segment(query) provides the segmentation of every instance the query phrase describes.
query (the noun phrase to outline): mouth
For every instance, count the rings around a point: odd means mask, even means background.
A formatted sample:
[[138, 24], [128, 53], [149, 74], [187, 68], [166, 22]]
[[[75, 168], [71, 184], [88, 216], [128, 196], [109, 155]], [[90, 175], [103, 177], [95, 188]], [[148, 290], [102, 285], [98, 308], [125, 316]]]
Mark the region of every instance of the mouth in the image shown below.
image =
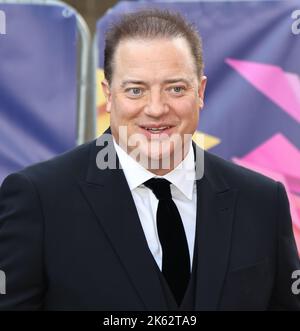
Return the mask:
[[143, 125], [139, 126], [142, 131], [143, 134], [148, 138], [160, 138], [162, 134], [163, 135], [166, 136], [171, 136], [172, 132], [172, 129], [176, 126], [172, 125], [167, 125]]
[[142, 129], [146, 130], [151, 133], [156, 134], [162, 133], [167, 130], [171, 128], [173, 126], [167, 126], [153, 127], [145, 126], [141, 126]]

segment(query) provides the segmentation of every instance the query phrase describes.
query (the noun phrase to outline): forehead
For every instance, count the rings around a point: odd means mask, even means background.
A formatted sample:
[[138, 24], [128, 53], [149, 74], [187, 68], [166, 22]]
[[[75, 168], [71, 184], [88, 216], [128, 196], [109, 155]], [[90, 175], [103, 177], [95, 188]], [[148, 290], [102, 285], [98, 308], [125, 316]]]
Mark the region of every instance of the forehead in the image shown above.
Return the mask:
[[196, 67], [188, 42], [183, 38], [175, 38], [171, 39], [154, 39], [150, 40], [136, 39], [132, 39], [122, 40], [117, 47], [114, 58], [114, 79], [120, 79], [129, 76], [138, 79], [164, 79], [180, 75], [187, 77], [188, 76], [196, 75]]

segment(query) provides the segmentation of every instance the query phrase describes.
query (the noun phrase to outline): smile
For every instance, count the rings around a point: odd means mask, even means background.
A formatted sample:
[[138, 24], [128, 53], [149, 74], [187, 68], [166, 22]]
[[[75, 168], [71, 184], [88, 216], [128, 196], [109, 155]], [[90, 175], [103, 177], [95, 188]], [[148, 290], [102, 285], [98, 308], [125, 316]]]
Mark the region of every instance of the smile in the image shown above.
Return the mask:
[[144, 135], [149, 139], [161, 139], [161, 138], [165, 139], [166, 138], [166, 134], [169, 138], [174, 132], [173, 133], [175, 126], [171, 125], [160, 125], [150, 124], [148, 125], [141, 125], [139, 126], [142, 131], [143, 135]]
[[153, 133], [159, 133], [163, 132], [163, 131], [168, 129], [172, 127], [170, 126], [164, 126], [160, 127], [141, 127], [144, 129]]

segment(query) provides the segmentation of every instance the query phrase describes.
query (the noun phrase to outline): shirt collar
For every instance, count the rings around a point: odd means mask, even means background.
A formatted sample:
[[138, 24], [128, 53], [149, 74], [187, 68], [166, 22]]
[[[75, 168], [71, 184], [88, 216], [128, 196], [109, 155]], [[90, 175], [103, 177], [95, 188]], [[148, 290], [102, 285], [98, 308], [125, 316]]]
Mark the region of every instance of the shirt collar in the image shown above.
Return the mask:
[[174, 169], [168, 173], [162, 176], [158, 176], [154, 174], [145, 168], [136, 161], [129, 155], [118, 145], [113, 136], [113, 143], [128, 184], [131, 191], [135, 189], [141, 185], [146, 181], [154, 177], [159, 178], [165, 178], [175, 186], [190, 200], [192, 200], [195, 177], [195, 171], [194, 154], [191, 140], [189, 150], [186, 156], [182, 162]]

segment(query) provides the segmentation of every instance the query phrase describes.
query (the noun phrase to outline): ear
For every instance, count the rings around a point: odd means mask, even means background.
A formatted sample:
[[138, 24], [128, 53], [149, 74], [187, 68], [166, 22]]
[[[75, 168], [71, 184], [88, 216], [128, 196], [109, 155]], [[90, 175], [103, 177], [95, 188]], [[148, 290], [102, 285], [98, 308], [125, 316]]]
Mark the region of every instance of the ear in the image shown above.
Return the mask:
[[110, 113], [111, 111], [111, 93], [110, 86], [107, 80], [105, 78], [101, 83], [104, 95], [105, 95], [106, 101], [106, 112]]
[[198, 89], [198, 94], [200, 105], [200, 109], [202, 109], [204, 105], [204, 98], [205, 90], [207, 82], [207, 78], [206, 76], [202, 76], [200, 79], [200, 81]]

